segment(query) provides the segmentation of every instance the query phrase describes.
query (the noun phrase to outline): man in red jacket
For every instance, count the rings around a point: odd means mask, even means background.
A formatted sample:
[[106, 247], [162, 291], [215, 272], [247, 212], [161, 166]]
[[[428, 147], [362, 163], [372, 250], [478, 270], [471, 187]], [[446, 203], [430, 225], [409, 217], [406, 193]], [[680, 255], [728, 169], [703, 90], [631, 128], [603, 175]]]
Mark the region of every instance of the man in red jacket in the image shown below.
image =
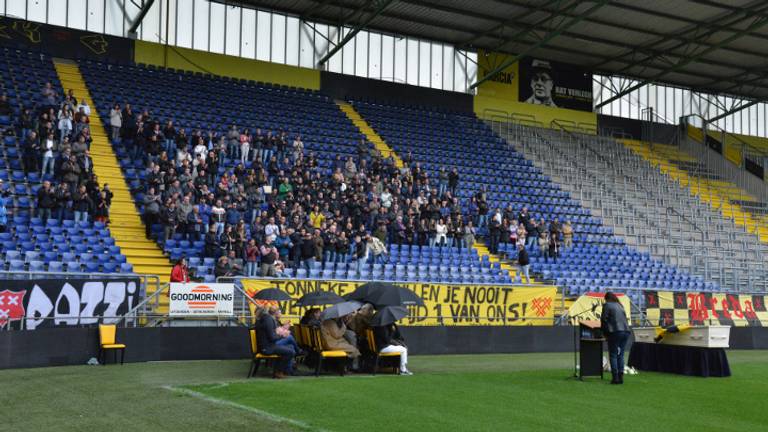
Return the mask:
[[186, 283], [190, 282], [189, 275], [186, 258], [182, 257], [177, 262], [172, 269], [170, 277], [170, 282], [179, 282]]

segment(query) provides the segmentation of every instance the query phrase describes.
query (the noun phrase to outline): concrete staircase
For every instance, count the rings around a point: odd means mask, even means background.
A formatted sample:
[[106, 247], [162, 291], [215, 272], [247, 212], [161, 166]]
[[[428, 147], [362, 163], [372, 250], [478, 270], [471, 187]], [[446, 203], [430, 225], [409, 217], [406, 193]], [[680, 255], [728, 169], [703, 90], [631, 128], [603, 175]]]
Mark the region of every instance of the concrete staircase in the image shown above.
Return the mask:
[[336, 100], [335, 102], [339, 107], [360, 131], [360, 132], [364, 134], [369, 142], [373, 143], [376, 150], [385, 158], [392, 156], [395, 162], [395, 166], [398, 168], [402, 168], [404, 164], [401, 158], [396, 153], [375, 131], [360, 115], [354, 108], [352, 105], [344, 101]]
[[[104, 126], [85, 82], [76, 63], [63, 59], [54, 59], [55, 68], [64, 89], [73, 91], [78, 98], [84, 98], [91, 108], [90, 127], [93, 140], [90, 150], [94, 165], [94, 171], [101, 185], [108, 184], [114, 195], [110, 212], [110, 231], [121, 251], [132, 265], [135, 273], [158, 275], [161, 283], [168, 282], [172, 265], [154, 241], [145, 237], [145, 229], [122, 172], [119, 162], [106, 134]], [[154, 292], [154, 287], [147, 287], [147, 296]]]

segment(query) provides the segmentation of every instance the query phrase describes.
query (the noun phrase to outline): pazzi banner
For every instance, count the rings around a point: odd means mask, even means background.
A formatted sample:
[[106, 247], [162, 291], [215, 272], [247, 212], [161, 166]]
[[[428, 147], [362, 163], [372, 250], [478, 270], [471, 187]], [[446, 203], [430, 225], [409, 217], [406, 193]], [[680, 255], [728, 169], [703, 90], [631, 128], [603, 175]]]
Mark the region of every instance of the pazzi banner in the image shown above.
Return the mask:
[[119, 278], [106, 280], [78, 279], [56, 280], [52, 279], [32, 280], [0, 280], [0, 328], [9, 325], [14, 328], [22, 328], [30, 330], [41, 328], [75, 326], [79, 327], [99, 324], [116, 322], [117, 318], [127, 313], [140, 302], [140, 281], [134, 278]]

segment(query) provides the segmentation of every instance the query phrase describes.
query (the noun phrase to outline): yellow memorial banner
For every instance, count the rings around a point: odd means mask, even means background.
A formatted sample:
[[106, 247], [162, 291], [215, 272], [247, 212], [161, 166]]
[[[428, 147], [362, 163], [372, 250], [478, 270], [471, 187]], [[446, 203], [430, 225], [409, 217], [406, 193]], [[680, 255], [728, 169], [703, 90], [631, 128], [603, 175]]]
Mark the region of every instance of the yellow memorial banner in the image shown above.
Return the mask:
[[740, 294], [701, 292], [681, 292], [647, 291], [643, 293], [647, 319], [654, 325], [662, 327], [685, 324], [700, 325], [760, 326], [768, 326], [768, 310], [766, 309], [767, 295]]
[[[515, 63], [507, 67], [501, 72], [479, 85], [477, 90], [479, 95], [503, 99], [509, 101], [519, 101], [518, 63], [516, 61]], [[511, 57], [510, 55], [501, 53], [479, 50], [478, 55], [478, 79], [481, 79], [501, 65]]]
[[[585, 293], [574, 302], [569, 309], [568, 314], [572, 324], [587, 320], [594, 320], [599, 321], [602, 313], [602, 307], [605, 302], [603, 293]], [[616, 293], [617, 296], [626, 313], [628, 322], [630, 321], [631, 309], [630, 300], [626, 295]]]
[[[553, 326], [556, 286], [519, 287], [484, 285], [439, 284], [423, 283], [398, 283], [397, 285], [410, 289], [424, 300], [425, 306], [409, 306], [410, 315], [401, 321], [401, 325], [416, 325], [431, 326], [440, 325], [463, 326], [484, 325]], [[248, 296], [252, 297], [262, 289], [277, 288], [287, 292], [292, 298], [297, 299], [310, 292], [321, 290], [332, 291], [342, 296], [353, 292], [362, 282], [323, 280], [261, 279], [243, 279], [241, 284]], [[307, 308], [294, 306], [290, 301], [283, 305], [285, 315], [301, 316]]]

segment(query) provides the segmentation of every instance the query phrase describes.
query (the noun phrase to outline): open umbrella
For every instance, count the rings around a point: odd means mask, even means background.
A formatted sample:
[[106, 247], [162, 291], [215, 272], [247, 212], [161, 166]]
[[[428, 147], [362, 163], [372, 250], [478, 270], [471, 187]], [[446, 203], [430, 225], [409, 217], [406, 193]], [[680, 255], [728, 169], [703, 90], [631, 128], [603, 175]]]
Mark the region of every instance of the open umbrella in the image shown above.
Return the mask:
[[344, 297], [349, 300], [355, 300], [373, 303], [376, 307], [406, 305], [411, 305], [424, 306], [424, 301], [411, 290], [390, 283], [382, 282], [370, 282], [360, 286], [353, 292]]
[[370, 324], [371, 326], [376, 327], [385, 326], [393, 323], [407, 316], [409, 311], [403, 306], [386, 306], [377, 311], [372, 318]]
[[339, 318], [350, 314], [358, 310], [362, 305], [362, 303], [353, 300], [335, 304], [329, 307], [322, 312], [321, 320], [325, 320]]
[[319, 291], [314, 291], [306, 294], [297, 300], [295, 305], [300, 307], [307, 306], [323, 305], [340, 303], [344, 301], [342, 297], [331, 291], [325, 291], [321, 290]]
[[344, 296], [345, 299], [352, 300], [365, 301], [367, 297], [375, 293], [383, 290], [387, 290], [392, 289], [397, 287], [391, 283], [383, 282], [368, 282], [357, 287], [357, 289], [353, 292]]
[[277, 288], [269, 288], [258, 291], [253, 298], [258, 300], [279, 301], [287, 301], [292, 300], [292, 297], [287, 293]]
[[412, 305], [421, 306], [425, 305], [423, 299], [407, 288], [394, 286], [393, 288], [378, 291], [368, 296], [365, 300], [373, 304], [377, 307], [392, 306], [408, 306]]

